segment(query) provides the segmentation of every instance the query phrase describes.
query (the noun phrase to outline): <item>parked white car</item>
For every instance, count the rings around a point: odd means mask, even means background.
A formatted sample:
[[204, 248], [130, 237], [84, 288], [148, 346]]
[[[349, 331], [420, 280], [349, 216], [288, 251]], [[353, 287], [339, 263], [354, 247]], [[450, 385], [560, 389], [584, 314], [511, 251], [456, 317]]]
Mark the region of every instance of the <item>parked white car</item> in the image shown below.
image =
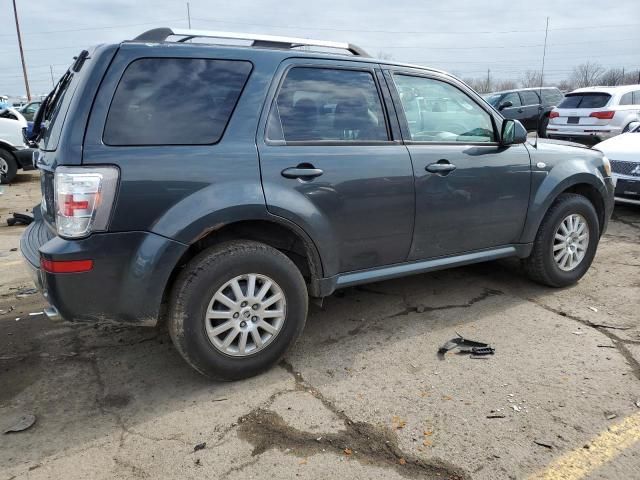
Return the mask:
[[12, 108], [7, 108], [0, 111], [0, 183], [3, 184], [12, 182], [19, 168], [26, 169], [32, 169], [32, 149], [25, 144], [23, 133], [23, 128], [27, 128], [27, 121], [18, 111]]
[[567, 94], [561, 103], [550, 112], [547, 130], [548, 137], [590, 144], [594, 144], [623, 133], [629, 129], [629, 125], [633, 122], [640, 121], [640, 85], [627, 85], [612, 87], [590, 87], [577, 89]]
[[613, 177], [616, 179], [615, 198], [616, 202], [640, 205], [640, 122], [633, 122], [628, 132], [607, 140], [592, 147], [602, 152], [609, 158], [611, 164]]

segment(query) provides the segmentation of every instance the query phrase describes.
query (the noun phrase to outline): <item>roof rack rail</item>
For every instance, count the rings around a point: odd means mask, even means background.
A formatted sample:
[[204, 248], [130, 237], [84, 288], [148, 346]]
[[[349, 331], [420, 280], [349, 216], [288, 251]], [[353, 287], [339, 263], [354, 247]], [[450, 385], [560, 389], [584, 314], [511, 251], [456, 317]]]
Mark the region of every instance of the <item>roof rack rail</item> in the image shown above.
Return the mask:
[[310, 46], [339, 49], [348, 51], [355, 56], [369, 57], [366, 51], [359, 47], [349, 43], [280, 36], [267, 35], [247, 33], [240, 33], [217, 31], [195, 30], [163, 27], [149, 30], [134, 38], [135, 41], [148, 42], [164, 42], [168, 37], [175, 36], [179, 36], [184, 37], [176, 41], [181, 43], [194, 38], [211, 38], [241, 40], [249, 40], [253, 42], [251, 46], [262, 47], [285, 48], [293, 48], [303, 46]]

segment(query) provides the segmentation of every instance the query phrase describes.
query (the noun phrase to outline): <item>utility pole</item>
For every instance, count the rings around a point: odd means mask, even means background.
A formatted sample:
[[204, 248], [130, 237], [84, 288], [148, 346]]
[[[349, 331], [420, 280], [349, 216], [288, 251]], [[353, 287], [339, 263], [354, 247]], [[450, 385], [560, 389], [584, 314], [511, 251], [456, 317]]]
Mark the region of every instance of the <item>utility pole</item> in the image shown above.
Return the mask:
[[55, 88], [55, 85], [53, 71], [53, 67], [54, 66], [50, 65], [50, 72], [51, 76], [52, 88]]
[[188, 1], [186, 4], [187, 10], [188, 24], [188, 28], [191, 29], [191, 24], [190, 9], [190, 5]]
[[491, 91], [490, 74], [490, 69], [488, 69], [487, 72], [487, 78], [486, 87], [486, 91], [489, 92]]
[[31, 101], [31, 96], [30, 92], [24, 55], [20, 30], [16, 5], [16, 0], [13, 0], [13, 5], [15, 22], [21, 59], [24, 79], [27, 97], [28, 101]]

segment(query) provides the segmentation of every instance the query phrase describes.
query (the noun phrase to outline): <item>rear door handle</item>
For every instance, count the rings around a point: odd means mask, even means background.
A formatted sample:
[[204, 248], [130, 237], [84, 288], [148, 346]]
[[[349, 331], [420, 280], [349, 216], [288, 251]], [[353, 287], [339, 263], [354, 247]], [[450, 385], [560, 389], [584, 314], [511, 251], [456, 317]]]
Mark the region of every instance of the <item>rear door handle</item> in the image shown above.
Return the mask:
[[449, 163], [433, 163], [426, 166], [425, 170], [432, 173], [438, 173], [445, 174], [450, 172], [456, 169], [456, 165]]
[[323, 170], [311, 167], [303, 167], [299, 166], [297, 167], [292, 167], [284, 169], [281, 173], [282, 176], [286, 178], [293, 179], [299, 178], [302, 179], [309, 179], [321, 176], [324, 173]]

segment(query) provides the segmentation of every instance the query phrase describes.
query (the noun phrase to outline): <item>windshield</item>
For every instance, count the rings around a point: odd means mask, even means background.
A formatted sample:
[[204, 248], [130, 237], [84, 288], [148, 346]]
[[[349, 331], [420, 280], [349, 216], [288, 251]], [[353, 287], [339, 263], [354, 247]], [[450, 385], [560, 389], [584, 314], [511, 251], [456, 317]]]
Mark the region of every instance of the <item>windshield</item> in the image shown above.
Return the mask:
[[586, 93], [571, 93], [567, 94], [562, 102], [558, 106], [558, 108], [600, 108], [606, 106], [612, 95], [601, 92], [588, 92]]

